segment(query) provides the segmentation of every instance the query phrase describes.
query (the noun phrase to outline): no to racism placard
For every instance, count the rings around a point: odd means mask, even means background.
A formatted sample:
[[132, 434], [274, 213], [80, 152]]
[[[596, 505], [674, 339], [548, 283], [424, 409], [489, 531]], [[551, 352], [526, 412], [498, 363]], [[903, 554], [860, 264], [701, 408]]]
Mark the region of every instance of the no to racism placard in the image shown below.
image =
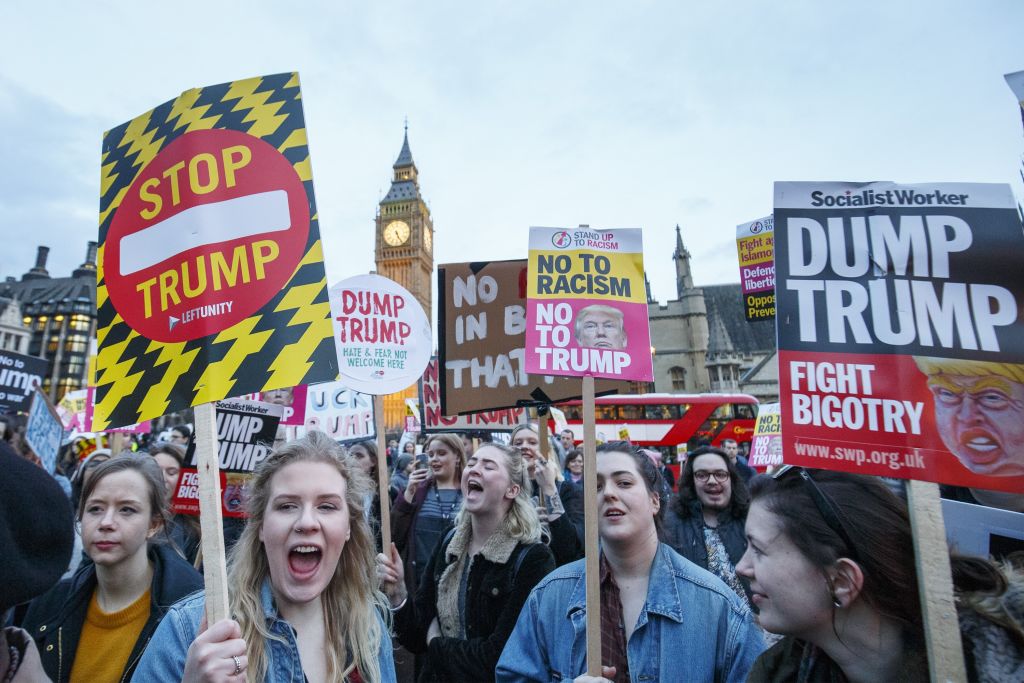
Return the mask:
[[285, 73], [195, 89], [105, 133], [103, 144], [97, 296], [98, 316], [98, 370], [94, 430], [137, 423], [175, 410], [232, 396], [333, 379], [337, 373], [312, 178], [297, 74]]
[[1010, 186], [981, 184], [900, 185], [883, 183], [775, 183], [777, 305], [780, 393], [786, 463], [806, 466], [1011, 491], [1024, 492], [1024, 329], [1021, 316], [1024, 289], [1019, 256], [1024, 250], [1024, 234]]
[[[217, 402], [215, 408], [222, 503], [222, 515], [229, 517], [245, 517], [244, 508], [247, 486], [257, 465], [271, 453], [282, 411], [282, 406], [233, 399]], [[173, 512], [193, 515], [199, 515], [199, 477], [197, 469], [195, 440], [190, 440], [186, 457], [187, 466], [182, 468], [172, 501]]]
[[754, 432], [748, 462], [751, 467], [763, 469], [769, 466], [777, 466], [783, 464], [783, 446], [781, 432], [781, 415], [779, 403], [760, 404]]
[[643, 271], [641, 229], [595, 230], [585, 227], [572, 230], [533, 227], [530, 231], [527, 298], [526, 373], [544, 375], [587, 376], [639, 381], [653, 381], [653, 374], [646, 293]]
[[773, 216], [769, 216], [737, 226], [737, 244], [740, 272], [741, 290], [743, 294], [745, 316], [748, 321], [770, 320], [775, 317], [774, 223]]
[[[424, 395], [428, 430], [441, 425], [462, 424], [452, 416], [461, 414], [512, 408], [527, 402], [553, 403], [581, 398], [580, 382], [567, 377], [527, 374], [525, 362], [527, 260], [512, 260], [451, 264], [438, 266], [438, 291], [443, 293], [438, 304], [439, 358], [443, 373], [438, 376], [440, 383], [440, 405], [434, 411], [432, 398], [424, 385]], [[596, 395], [628, 391], [628, 385], [608, 380], [596, 381]], [[431, 372], [429, 367], [423, 381]]]
[[35, 388], [41, 386], [47, 369], [47, 360], [6, 351], [0, 351], [0, 412], [22, 412], [27, 411]]
[[420, 304], [409, 292], [388, 278], [371, 274], [349, 278], [331, 287], [330, 292], [331, 317], [336, 339], [341, 378], [347, 386], [364, 393], [379, 395], [401, 391], [418, 381], [431, 355], [432, 335], [429, 321]]

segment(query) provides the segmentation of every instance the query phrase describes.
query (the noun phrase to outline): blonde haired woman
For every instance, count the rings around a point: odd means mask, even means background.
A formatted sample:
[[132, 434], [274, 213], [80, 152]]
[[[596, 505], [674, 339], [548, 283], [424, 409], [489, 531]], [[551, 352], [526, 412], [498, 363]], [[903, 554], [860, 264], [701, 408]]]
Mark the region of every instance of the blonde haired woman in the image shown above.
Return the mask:
[[551, 552], [541, 541], [541, 524], [528, 493], [524, 461], [519, 451], [497, 444], [482, 445], [469, 460], [460, 480], [464, 503], [457, 516], [455, 526], [435, 548], [415, 598], [409, 601], [403, 574], [403, 565], [393, 544], [390, 559], [378, 554], [379, 573], [396, 615], [396, 627], [400, 642], [411, 651], [426, 654], [419, 681], [493, 681], [495, 666], [530, 591], [555, 566]]
[[382, 615], [386, 613], [386, 601], [375, 585], [373, 538], [361, 508], [371, 482], [344, 457], [339, 446], [320, 431], [277, 449], [258, 469], [250, 486], [249, 520], [227, 563], [231, 613], [236, 618], [217, 622], [204, 631], [199, 627], [204, 613], [204, 597], [198, 593], [173, 607], [147, 648], [133, 681], [264, 681], [271, 683], [305, 679], [309, 681], [342, 680], [372, 682], [396, 680], [390, 642]]

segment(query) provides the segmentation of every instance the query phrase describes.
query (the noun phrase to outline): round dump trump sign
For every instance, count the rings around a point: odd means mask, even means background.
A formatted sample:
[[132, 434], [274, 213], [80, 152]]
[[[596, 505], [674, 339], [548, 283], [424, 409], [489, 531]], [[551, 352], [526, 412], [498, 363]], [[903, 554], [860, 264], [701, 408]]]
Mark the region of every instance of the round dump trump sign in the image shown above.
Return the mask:
[[255, 313], [284, 287], [302, 259], [310, 229], [309, 203], [303, 183], [289, 160], [269, 143], [239, 130], [196, 130], [182, 135], [161, 150], [132, 182], [112, 219], [103, 254], [106, 285], [114, 308], [131, 328], [153, 341], [182, 342], [218, 333]]
[[398, 392], [417, 382], [422, 375], [430, 359], [432, 346], [432, 334], [430, 324], [421, 305], [408, 291], [388, 278], [373, 274], [350, 277], [328, 289], [341, 377], [346, 385], [363, 393], [377, 395]]

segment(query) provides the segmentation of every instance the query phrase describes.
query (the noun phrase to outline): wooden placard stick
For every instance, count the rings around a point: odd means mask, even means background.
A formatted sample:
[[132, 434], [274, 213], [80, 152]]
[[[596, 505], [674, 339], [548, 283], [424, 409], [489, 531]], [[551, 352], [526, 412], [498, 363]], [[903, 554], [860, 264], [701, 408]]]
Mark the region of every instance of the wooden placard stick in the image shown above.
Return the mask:
[[[547, 409], [542, 406], [538, 406], [537, 410], [538, 422], [538, 432], [539, 447], [541, 459], [547, 463], [550, 451], [550, 446], [548, 436]], [[544, 493], [538, 485], [538, 501], [540, 506], [546, 507], [547, 504]]]
[[374, 395], [374, 417], [378, 448], [377, 459], [377, 473], [380, 504], [380, 517], [382, 548], [382, 552], [389, 556], [391, 542], [390, 515], [389, 477], [386, 454], [387, 442], [384, 426], [384, 401], [382, 395]]
[[602, 673], [602, 651], [601, 647], [600, 608], [599, 542], [598, 523], [596, 457], [595, 394], [594, 377], [589, 375], [583, 377], [582, 384], [583, 406], [583, 432], [584, 462], [583, 474], [585, 517], [585, 528], [584, 543], [585, 547], [587, 672], [589, 676], [600, 677]]
[[229, 607], [226, 572], [226, 563], [222, 521], [222, 495], [220, 481], [215, 405], [207, 403], [195, 407], [195, 429], [194, 440], [199, 481], [200, 525], [202, 538], [201, 545], [205, 591], [205, 605], [207, 622], [210, 626], [229, 617]]
[[925, 637], [929, 662], [930, 680], [934, 683], [967, 680], [960, 632], [953, 592], [950, 562], [938, 485], [928, 482], [909, 480], [907, 490]]
[[111, 433], [110, 444], [111, 442], [110, 449], [112, 457], [119, 455], [124, 448], [125, 434], [119, 431]]

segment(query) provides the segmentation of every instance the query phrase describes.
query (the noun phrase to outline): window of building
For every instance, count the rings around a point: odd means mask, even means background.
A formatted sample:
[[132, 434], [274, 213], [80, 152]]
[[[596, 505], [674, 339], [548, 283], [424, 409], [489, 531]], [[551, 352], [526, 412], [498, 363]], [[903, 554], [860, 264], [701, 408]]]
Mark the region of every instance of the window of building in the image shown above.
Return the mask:
[[686, 387], [686, 370], [678, 366], [670, 368], [670, 377], [672, 384], [672, 390], [680, 392], [685, 391]]

